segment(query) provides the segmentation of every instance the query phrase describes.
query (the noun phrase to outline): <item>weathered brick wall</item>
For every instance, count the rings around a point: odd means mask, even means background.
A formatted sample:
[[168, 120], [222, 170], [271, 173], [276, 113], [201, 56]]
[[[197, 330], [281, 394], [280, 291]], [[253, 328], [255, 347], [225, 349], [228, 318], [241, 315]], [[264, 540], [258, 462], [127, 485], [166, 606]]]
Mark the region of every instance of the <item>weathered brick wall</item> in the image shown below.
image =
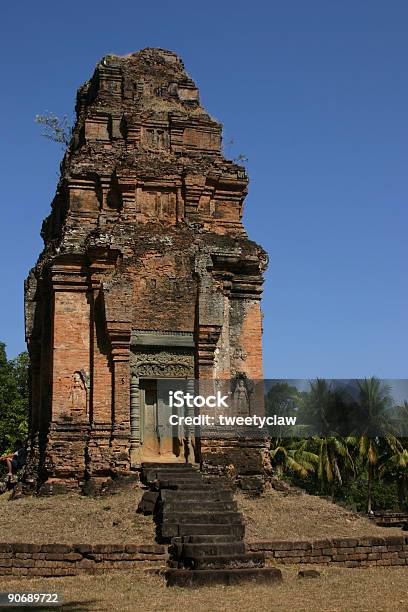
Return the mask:
[[90, 432], [86, 452], [86, 466], [87, 476], [91, 477], [104, 476], [111, 461], [112, 395], [113, 370], [110, 358], [110, 348], [105, 328], [105, 324], [101, 310], [101, 299], [96, 289], [92, 293], [91, 322], [90, 326], [91, 336], [91, 370], [89, 396], [89, 420], [93, 425]]
[[383, 537], [338, 538], [309, 541], [284, 541], [254, 542], [249, 544], [249, 550], [254, 551], [260, 551], [265, 552], [267, 560], [271, 563], [294, 564], [302, 563], [311, 564], [333, 565], [351, 568], [360, 567], [408, 565], [408, 536], [387, 536]]
[[[107, 544], [90, 545], [86, 544], [34, 544], [0, 543], [0, 575], [45, 576], [63, 576], [119, 570], [154, 568], [160, 569], [165, 567], [168, 559], [167, 546], [156, 544], [141, 545]], [[246, 544], [249, 551], [265, 553], [268, 564], [313, 564], [351, 568], [361, 568], [377, 566], [401, 566], [408, 565], [408, 536], [388, 536], [384, 537], [338, 538], [310, 541], [284, 541], [254, 542]]]
[[[71, 416], [72, 411], [69, 405], [69, 398], [73, 382], [73, 373], [83, 370], [89, 375], [90, 363], [90, 308], [86, 291], [56, 291], [54, 301], [54, 327], [53, 350], [53, 389], [52, 393], [53, 413], [53, 420], [63, 416]], [[87, 419], [86, 411], [77, 417]]]
[[158, 544], [140, 545], [122, 545], [110, 544], [90, 545], [84, 544], [74, 545], [52, 544], [10, 544], [0, 543], [0, 575], [35, 576], [59, 576], [76, 575], [82, 573], [95, 573], [113, 570], [122, 570], [164, 567], [168, 557], [166, 547]]
[[238, 338], [237, 345], [242, 347], [244, 359], [242, 365], [243, 370], [251, 380], [262, 380], [263, 376], [262, 357], [262, 317], [259, 300], [246, 300], [244, 303], [244, 314], [242, 320], [240, 334]]
[[110, 362], [110, 348], [108, 340], [106, 337], [105, 325], [100, 310], [100, 306], [97, 299], [93, 307], [92, 336], [92, 351], [91, 355], [92, 369], [92, 400], [90, 408], [92, 411], [91, 418], [96, 423], [110, 423], [111, 419], [112, 403], [111, 399], [112, 395], [112, 370]]
[[46, 465], [48, 472], [51, 477], [80, 479], [84, 475], [85, 465], [85, 447], [86, 443], [89, 403], [84, 383], [81, 377], [88, 377], [90, 370], [90, 307], [87, 292], [82, 288], [78, 290], [57, 290], [54, 295], [54, 309], [52, 351], [52, 421], [48, 437]]
[[134, 328], [138, 329], [164, 331], [173, 330], [193, 332], [195, 320], [195, 308], [197, 289], [196, 282], [193, 276], [194, 246], [191, 242], [191, 237], [184, 231], [175, 231], [167, 232], [160, 228], [156, 228], [156, 248], [140, 243], [144, 248], [136, 265], [129, 262], [129, 275], [132, 279], [133, 287], [132, 312]]

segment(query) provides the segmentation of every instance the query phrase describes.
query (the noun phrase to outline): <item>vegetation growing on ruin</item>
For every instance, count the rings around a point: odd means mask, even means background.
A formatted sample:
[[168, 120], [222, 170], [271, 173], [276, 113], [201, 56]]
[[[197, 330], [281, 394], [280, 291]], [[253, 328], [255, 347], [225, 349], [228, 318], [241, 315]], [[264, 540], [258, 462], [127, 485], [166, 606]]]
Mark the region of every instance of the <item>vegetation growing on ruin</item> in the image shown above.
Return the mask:
[[63, 148], [68, 146], [72, 137], [73, 126], [72, 121], [70, 121], [67, 115], [60, 117], [57, 116], [53, 113], [47, 111], [44, 115], [38, 114], [35, 118], [35, 122], [43, 126], [42, 136], [50, 140], [61, 144]]

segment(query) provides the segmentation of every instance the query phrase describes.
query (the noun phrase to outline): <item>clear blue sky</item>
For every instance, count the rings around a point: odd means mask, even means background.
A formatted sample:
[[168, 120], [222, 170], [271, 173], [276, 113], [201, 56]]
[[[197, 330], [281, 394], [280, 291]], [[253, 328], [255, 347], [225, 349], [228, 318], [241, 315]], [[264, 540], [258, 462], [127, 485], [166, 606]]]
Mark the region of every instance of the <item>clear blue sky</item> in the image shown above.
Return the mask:
[[263, 300], [265, 375], [269, 377], [357, 377], [374, 374], [387, 378], [408, 377], [407, 205], [408, 101], [408, 3], [403, 0], [346, 0], [340, 3], [318, 0], [193, 2], [184, 0], [151, 2], [86, 0], [61, 3], [53, 1], [3, 3], [0, 36], [2, 77], [0, 166], [2, 174], [1, 205], [1, 263], [0, 336], [7, 344], [10, 357], [25, 349], [23, 322], [23, 281], [41, 249], [40, 228], [54, 193], [62, 153], [58, 146], [42, 138], [33, 116], [48, 110], [58, 114], [73, 113], [76, 88], [92, 74], [96, 62], [107, 53], [125, 54], [149, 46], [165, 47], [178, 52], [201, 89], [201, 99], [209, 112], [224, 123], [226, 140], [235, 139], [232, 155], [243, 153], [249, 158], [250, 191], [246, 201], [245, 221], [250, 236], [265, 247], [271, 256]]

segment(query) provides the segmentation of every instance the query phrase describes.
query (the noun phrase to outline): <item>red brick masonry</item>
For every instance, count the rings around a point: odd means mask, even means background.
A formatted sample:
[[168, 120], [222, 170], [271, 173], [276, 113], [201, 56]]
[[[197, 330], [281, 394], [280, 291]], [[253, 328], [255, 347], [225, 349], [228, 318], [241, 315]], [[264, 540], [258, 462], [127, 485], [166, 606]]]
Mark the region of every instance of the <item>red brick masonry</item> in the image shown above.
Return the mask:
[[[66, 576], [84, 573], [97, 573], [112, 570], [127, 570], [131, 569], [164, 568], [168, 558], [167, 547], [159, 544], [137, 545], [100, 544], [96, 545], [78, 544], [69, 545], [55, 544], [13, 544], [0, 543], [0, 575], [55, 576]], [[351, 568], [375, 566], [397, 566], [408, 565], [408, 536], [388, 536], [386, 537], [340, 538], [309, 541], [285, 541], [253, 542], [248, 544], [248, 550], [265, 552], [267, 561], [277, 564], [310, 564], [333, 565]]]
[[12, 544], [0, 543], [0, 575], [56, 576], [63, 576], [76, 575], [82, 573], [97, 573], [109, 570], [122, 570], [164, 567], [168, 557], [166, 547], [158, 544], [140, 545], [132, 545], [100, 544], [96, 545], [78, 544], [71, 545], [55, 544]]
[[357, 567], [402, 565], [408, 565], [408, 535], [406, 536], [370, 537], [354, 538], [339, 538], [309, 541], [282, 541], [256, 542], [248, 544], [250, 551], [261, 551], [266, 553], [266, 559], [275, 563], [292, 564], [298, 563], [332, 565], [352, 568]]

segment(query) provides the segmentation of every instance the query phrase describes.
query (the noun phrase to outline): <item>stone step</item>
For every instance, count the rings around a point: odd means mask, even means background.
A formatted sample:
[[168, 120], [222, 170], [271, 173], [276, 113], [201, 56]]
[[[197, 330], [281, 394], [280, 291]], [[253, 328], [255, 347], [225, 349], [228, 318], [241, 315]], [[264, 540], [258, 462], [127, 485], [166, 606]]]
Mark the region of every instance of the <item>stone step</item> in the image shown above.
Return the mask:
[[[191, 483], [187, 481], [183, 485], [183, 480], [174, 484], [169, 483], [167, 487], [162, 482], [160, 483], [162, 488], [167, 488], [175, 490], [181, 491], [185, 490], [186, 493], [190, 491], [216, 491], [214, 485], [202, 483], [192, 482]], [[233, 493], [231, 489], [222, 489], [228, 491], [232, 495]]]
[[169, 482], [173, 481], [177, 484], [184, 482], [189, 482], [191, 481], [203, 483], [203, 478], [201, 475], [194, 472], [183, 472], [181, 475], [178, 471], [176, 474], [173, 472], [152, 472], [152, 474], [156, 474], [154, 480], [158, 480], [159, 482], [163, 482], [164, 480]]
[[174, 470], [193, 469], [197, 468], [190, 463], [174, 463], [168, 462], [170, 463], [152, 462], [142, 462], [141, 467], [142, 467], [142, 471], [148, 469], [169, 469]]
[[165, 509], [161, 517], [162, 524], [171, 523], [177, 523], [181, 524], [188, 523], [193, 524], [202, 523], [221, 524], [242, 523], [244, 522], [243, 517], [241, 513], [232, 511], [218, 512], [214, 511], [210, 512], [190, 511], [178, 512], [168, 512], [165, 506]]
[[202, 483], [202, 480], [195, 477], [179, 479], [173, 478], [170, 479], [166, 478], [158, 479], [159, 486], [164, 489], [185, 490], [209, 489], [209, 486]]
[[137, 508], [137, 513], [150, 514], [154, 514], [156, 507], [159, 497], [159, 492], [149, 491], [145, 491], [141, 499]]
[[200, 472], [194, 471], [189, 471], [185, 470], [181, 471], [180, 470], [175, 472], [168, 470], [163, 471], [161, 470], [156, 471], [154, 470], [148, 470], [147, 473], [155, 474], [158, 480], [169, 480], [174, 479], [178, 481], [181, 480], [187, 480], [193, 478], [202, 482], [204, 480]]
[[195, 472], [191, 472], [186, 470], [175, 472], [169, 471], [165, 471], [147, 470], [142, 474], [141, 479], [148, 484], [152, 484], [157, 482], [161, 484], [165, 482], [171, 483], [178, 484], [186, 482], [196, 482], [200, 486], [202, 483], [202, 477], [199, 473]]
[[219, 569], [260, 568], [264, 566], [265, 559], [265, 555], [261, 553], [245, 553], [241, 554], [219, 555], [214, 555], [191, 557], [183, 557], [181, 560], [185, 567], [194, 570]]
[[162, 501], [177, 501], [184, 504], [188, 502], [194, 502], [201, 503], [201, 501], [219, 501], [223, 500], [232, 501], [233, 499], [231, 490], [227, 489], [216, 489], [215, 488], [205, 488], [186, 490], [161, 490], [160, 495]]
[[166, 478], [154, 479], [150, 481], [146, 480], [146, 483], [155, 487], [153, 488], [178, 490], [187, 488], [192, 489], [200, 489], [204, 486], [201, 480], [193, 477], [191, 478], [186, 478], [180, 479], [172, 478], [170, 479]]
[[167, 513], [179, 512], [181, 506], [187, 512], [196, 511], [198, 510], [208, 512], [216, 511], [220, 512], [227, 511], [237, 511], [237, 503], [234, 501], [227, 501], [223, 500], [219, 501], [213, 501], [195, 500], [186, 502], [184, 499], [181, 505], [180, 500], [176, 501], [166, 501], [164, 505], [163, 502], [159, 502], [159, 506]]
[[172, 539], [172, 544], [196, 544], [233, 543], [240, 543], [234, 535], [221, 534], [223, 535], [188, 535], [181, 537], [176, 537]]
[[244, 542], [230, 542], [198, 543], [175, 543], [169, 548], [169, 552], [175, 556], [180, 557], [191, 557], [196, 558], [200, 556], [208, 556], [212, 555], [217, 556], [221, 556], [239, 554], [244, 554], [246, 551], [246, 546]]
[[145, 479], [150, 481], [157, 480], [170, 480], [173, 478], [177, 480], [182, 480], [191, 478], [195, 478], [201, 480], [203, 479], [202, 475], [195, 470], [163, 470], [156, 468], [151, 468], [151, 469], [143, 471], [142, 475]]
[[244, 537], [245, 527], [243, 523], [227, 524], [219, 524], [209, 523], [211, 524], [199, 523], [165, 523], [158, 526], [162, 537], [165, 538], [171, 538], [179, 536], [198, 535], [210, 536], [213, 535], [232, 535], [236, 537], [236, 539], [241, 539]]
[[159, 485], [159, 488], [168, 489], [178, 489], [179, 491], [180, 487], [185, 488], [185, 486], [192, 487], [195, 489], [200, 489], [204, 486], [201, 480], [196, 478], [190, 478], [181, 480], [172, 478], [173, 479], [169, 479], [165, 478], [164, 479], [160, 479], [156, 481]]
[[166, 580], [168, 586], [190, 587], [195, 587], [220, 584], [227, 585], [239, 584], [243, 582], [269, 583], [282, 581], [282, 574], [280, 570], [276, 568], [242, 568], [240, 569], [193, 570], [172, 569], [166, 570]]

